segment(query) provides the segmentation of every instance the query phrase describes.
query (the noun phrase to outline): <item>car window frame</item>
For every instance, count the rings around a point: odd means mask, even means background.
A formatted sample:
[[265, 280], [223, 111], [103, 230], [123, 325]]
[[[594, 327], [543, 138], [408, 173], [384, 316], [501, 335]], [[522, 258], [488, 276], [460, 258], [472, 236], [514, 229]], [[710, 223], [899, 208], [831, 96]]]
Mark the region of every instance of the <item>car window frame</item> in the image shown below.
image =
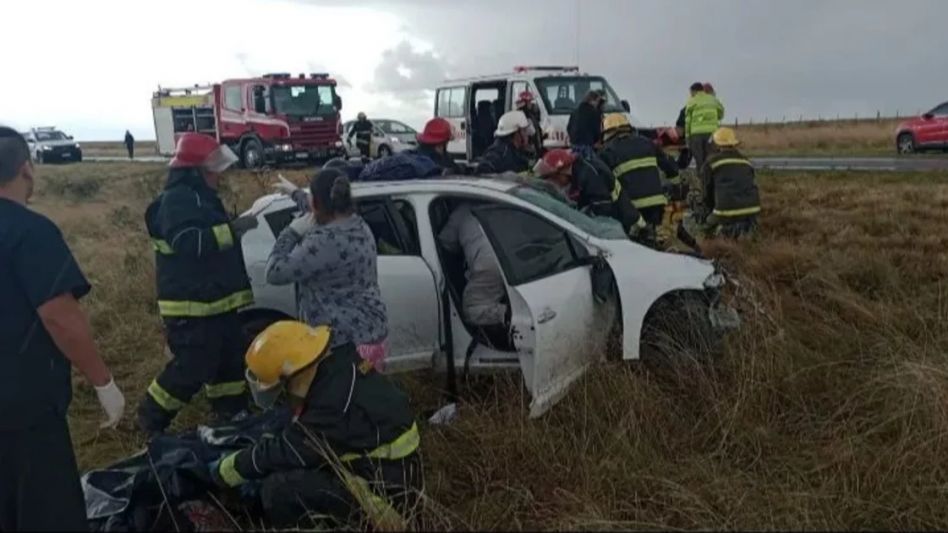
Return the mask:
[[944, 117], [948, 118], [948, 101], [939, 105], [932, 109], [929, 113], [937, 117]]
[[[512, 204], [501, 202], [490, 202], [486, 205], [473, 208], [472, 212], [477, 219], [486, 235], [492, 247], [509, 286], [517, 287], [564, 273], [584, 266], [582, 259], [591, 255], [580, 239], [568, 229], [544, 216], [527, 209]], [[497, 243], [502, 242], [490, 224], [485, 224], [483, 217], [490, 211], [507, 210], [537, 219], [541, 222], [557, 229], [566, 243], [572, 257], [568, 262], [552, 271], [547, 271], [529, 276], [518, 272], [512, 263], [507, 250], [500, 247]]]
[[[386, 256], [421, 256], [420, 243], [420, 238], [418, 234], [417, 213], [411, 202], [406, 199], [394, 197], [387, 195], [375, 195], [356, 198], [356, 212], [362, 218], [362, 209], [365, 204], [381, 204], [385, 218], [398, 242], [392, 244], [397, 246], [403, 253], [393, 254], [383, 254], [379, 252], [379, 257]], [[404, 217], [395, 202], [402, 202], [410, 207], [415, 213], [414, 233], [413, 233]], [[373, 236], [378, 244], [378, 238], [373, 231]]]

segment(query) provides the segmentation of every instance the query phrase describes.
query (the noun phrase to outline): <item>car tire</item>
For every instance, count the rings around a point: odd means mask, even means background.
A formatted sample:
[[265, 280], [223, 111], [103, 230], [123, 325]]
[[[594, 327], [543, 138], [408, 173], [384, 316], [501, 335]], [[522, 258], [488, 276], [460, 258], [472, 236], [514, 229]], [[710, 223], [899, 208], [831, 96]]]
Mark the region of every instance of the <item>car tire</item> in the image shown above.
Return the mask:
[[241, 151], [241, 165], [246, 169], [255, 169], [261, 167], [263, 162], [263, 148], [260, 142], [255, 139], [249, 139], [244, 142]]
[[907, 155], [915, 153], [918, 151], [913, 134], [907, 132], [897, 135], [897, 150], [900, 155]]
[[383, 158], [392, 155], [392, 151], [390, 147], [386, 145], [383, 145], [378, 148], [377, 152], [378, 158]]
[[656, 368], [680, 370], [689, 367], [699, 366], [710, 361], [721, 352], [723, 338], [712, 325], [709, 313], [710, 304], [703, 293], [696, 291], [683, 291], [664, 296], [653, 305], [645, 320], [642, 336], [642, 360], [646, 365]]

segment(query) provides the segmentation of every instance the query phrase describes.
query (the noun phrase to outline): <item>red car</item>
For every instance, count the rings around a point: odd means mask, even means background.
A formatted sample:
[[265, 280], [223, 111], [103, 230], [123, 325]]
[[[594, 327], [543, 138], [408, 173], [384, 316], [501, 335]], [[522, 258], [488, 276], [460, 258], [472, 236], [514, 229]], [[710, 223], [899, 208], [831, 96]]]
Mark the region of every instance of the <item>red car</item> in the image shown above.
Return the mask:
[[948, 102], [945, 102], [919, 117], [911, 119], [899, 124], [896, 134], [896, 144], [899, 154], [909, 154], [934, 149], [948, 150]]

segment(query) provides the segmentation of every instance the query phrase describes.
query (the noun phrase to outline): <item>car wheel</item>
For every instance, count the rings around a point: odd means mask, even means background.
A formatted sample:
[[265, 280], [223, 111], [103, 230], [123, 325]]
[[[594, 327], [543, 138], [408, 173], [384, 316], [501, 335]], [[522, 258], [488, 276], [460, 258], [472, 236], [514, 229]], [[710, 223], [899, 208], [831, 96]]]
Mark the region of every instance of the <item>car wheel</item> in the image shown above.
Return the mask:
[[712, 325], [709, 313], [709, 303], [703, 293], [696, 291], [675, 292], [662, 298], [655, 303], [646, 317], [642, 336], [642, 359], [648, 365], [663, 368], [680, 368], [697, 365], [707, 362], [721, 351], [723, 338]]
[[243, 144], [243, 148], [241, 152], [241, 164], [246, 169], [255, 169], [262, 166], [263, 158], [263, 149], [261, 143], [255, 139], [249, 139]]
[[897, 147], [898, 153], [905, 155], [917, 152], [914, 137], [911, 133], [902, 133], [897, 138]]
[[391, 148], [386, 145], [385, 145], [378, 147], [378, 157], [381, 158], [387, 157], [393, 154]]

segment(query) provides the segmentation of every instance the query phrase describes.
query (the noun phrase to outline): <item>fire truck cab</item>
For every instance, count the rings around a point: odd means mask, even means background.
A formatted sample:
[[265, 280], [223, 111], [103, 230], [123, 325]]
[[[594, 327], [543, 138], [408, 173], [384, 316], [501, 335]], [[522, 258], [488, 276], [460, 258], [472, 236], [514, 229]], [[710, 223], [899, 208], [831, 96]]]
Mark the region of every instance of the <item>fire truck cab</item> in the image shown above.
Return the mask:
[[[622, 113], [629, 117], [630, 104], [619, 98], [604, 76], [581, 73], [578, 66], [517, 66], [509, 73], [447, 81], [436, 89], [434, 111], [435, 116], [444, 118], [452, 124], [455, 139], [448, 145], [448, 151], [454, 158], [472, 161], [478, 158], [493, 141], [493, 134], [501, 115], [515, 108], [518, 95], [525, 91], [531, 92], [539, 106], [541, 115], [540, 125], [544, 136], [544, 149], [569, 147], [567, 128], [570, 115], [576, 108], [589, 90], [604, 90], [607, 96], [604, 113]], [[638, 127], [639, 133], [652, 138], [660, 138], [665, 130]]]
[[158, 151], [165, 156], [173, 154], [176, 141], [181, 134], [192, 131], [210, 135], [232, 148], [245, 168], [257, 168], [263, 165], [310, 161], [345, 154], [340, 134], [340, 111], [343, 103], [335, 90], [336, 82], [326, 74], [299, 75], [296, 79], [287, 74], [268, 74], [259, 78], [226, 80], [216, 84], [177, 89], [160, 87], [153, 95], [152, 104]]

